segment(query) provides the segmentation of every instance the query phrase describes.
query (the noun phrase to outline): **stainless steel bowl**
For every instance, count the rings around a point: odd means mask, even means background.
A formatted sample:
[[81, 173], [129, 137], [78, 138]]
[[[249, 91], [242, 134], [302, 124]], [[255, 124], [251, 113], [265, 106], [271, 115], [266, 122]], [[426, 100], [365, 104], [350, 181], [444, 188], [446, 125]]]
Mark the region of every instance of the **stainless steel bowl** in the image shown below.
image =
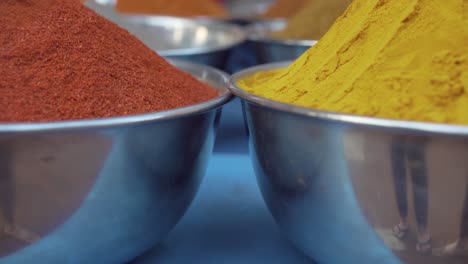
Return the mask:
[[[243, 28], [238, 26], [220, 22], [218, 19], [206, 18], [189, 19], [163, 16], [131, 15], [120, 14], [115, 9], [116, 0], [89, 0], [87, 5], [105, 17], [128, 30], [150, 47], [166, 58], [175, 58], [209, 65], [229, 72], [233, 68], [237, 68], [236, 60], [242, 60], [243, 48], [242, 44], [246, 38]], [[233, 131], [232, 128], [239, 128], [243, 125], [241, 111], [239, 100], [234, 100], [226, 106], [220, 124], [216, 148], [219, 149], [219, 145], [231, 144], [232, 141], [243, 135], [244, 130]]]
[[226, 64], [230, 50], [245, 41], [246, 37], [244, 30], [239, 26], [208, 19], [184, 18], [165, 16], [141, 15], [131, 15], [118, 13], [114, 8], [114, 1], [88, 1], [87, 5], [100, 14], [122, 27], [126, 29], [142, 41], [149, 47], [156, 51], [162, 56], [168, 58], [186, 60], [211, 66], [222, 69]]
[[49, 123], [32, 123], [0, 124], [0, 263], [125, 263], [160, 241], [177, 222], [185, 212], [196, 192], [205, 170], [213, 146], [217, 109], [229, 100], [231, 94], [227, 91], [228, 76], [209, 67], [189, 63], [175, 62], [176, 66], [213, 85], [219, 90], [220, 96], [210, 101], [179, 109], [133, 116], [115, 118]]
[[287, 25], [287, 21], [282, 19], [276, 19], [274, 20], [260, 21], [252, 24], [246, 28], [247, 38], [257, 53], [257, 59], [259, 64], [261, 64], [294, 60], [303, 54], [303, 53], [318, 42], [314, 40], [309, 40], [279, 39], [271, 37], [271, 33], [277, 31], [284, 29]]
[[[231, 91], [244, 100], [246, 118], [249, 128], [251, 153], [259, 184], [268, 207], [285, 234], [302, 250], [320, 263], [460, 263], [468, 263], [468, 256], [455, 253], [467, 253], [468, 244], [463, 252], [452, 251], [447, 246], [456, 241], [468, 243], [468, 127], [463, 126], [390, 120], [320, 111], [276, 102], [250, 94], [236, 87], [236, 81], [255, 72], [287, 66], [283, 63], [256, 67], [237, 74], [232, 79]], [[416, 250], [418, 242], [427, 242], [430, 235], [430, 243], [419, 243], [421, 251]], [[408, 229], [401, 225], [395, 228], [402, 221], [408, 225]], [[400, 239], [396, 235], [405, 235]]]

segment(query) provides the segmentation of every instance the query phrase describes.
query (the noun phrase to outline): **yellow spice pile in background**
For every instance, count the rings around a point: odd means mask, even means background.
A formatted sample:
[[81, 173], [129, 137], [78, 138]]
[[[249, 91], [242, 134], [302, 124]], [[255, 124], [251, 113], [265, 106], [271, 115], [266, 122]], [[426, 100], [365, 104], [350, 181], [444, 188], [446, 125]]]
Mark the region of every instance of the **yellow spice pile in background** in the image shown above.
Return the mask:
[[240, 82], [240, 86], [252, 93], [283, 102], [311, 108], [354, 114], [396, 119], [468, 124], [468, 26], [466, 0], [355, 0], [317, 45], [311, 48], [289, 67], [276, 73], [260, 73]]
[[298, 39], [305, 39], [316, 40], [323, 36], [327, 32], [334, 22], [346, 9], [353, 0], [309, 0], [304, 2], [304, 5], [290, 18], [289, 18], [287, 27], [283, 30], [272, 34], [272, 36], [277, 38]]

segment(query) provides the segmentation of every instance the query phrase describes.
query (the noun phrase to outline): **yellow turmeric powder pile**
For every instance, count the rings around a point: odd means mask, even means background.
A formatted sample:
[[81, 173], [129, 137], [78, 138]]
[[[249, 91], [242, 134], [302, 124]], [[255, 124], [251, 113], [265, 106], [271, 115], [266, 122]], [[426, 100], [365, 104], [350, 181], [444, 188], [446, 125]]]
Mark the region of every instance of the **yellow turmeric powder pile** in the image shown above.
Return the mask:
[[263, 14], [263, 17], [268, 18], [288, 18], [292, 16], [298, 12], [307, 2], [310, 2], [314, 0], [277, 0], [269, 7], [265, 14]]
[[116, 6], [117, 10], [121, 12], [130, 13], [155, 14], [161, 15], [182, 16], [203, 16], [222, 17], [226, 17], [227, 13], [221, 4], [215, 0], [144, 0], [118, 0]]
[[468, 125], [468, 35], [467, 4], [465, 0], [355, 0], [319, 42], [288, 67], [276, 73], [259, 73], [240, 81], [239, 85], [251, 93], [286, 103], [323, 110], [394, 119], [450, 123]]
[[309, 0], [304, 2], [304, 4], [299, 11], [289, 18], [287, 27], [283, 30], [272, 34], [273, 37], [287, 39], [303, 39], [316, 40], [323, 36], [327, 32], [334, 22], [346, 9], [353, 0]]

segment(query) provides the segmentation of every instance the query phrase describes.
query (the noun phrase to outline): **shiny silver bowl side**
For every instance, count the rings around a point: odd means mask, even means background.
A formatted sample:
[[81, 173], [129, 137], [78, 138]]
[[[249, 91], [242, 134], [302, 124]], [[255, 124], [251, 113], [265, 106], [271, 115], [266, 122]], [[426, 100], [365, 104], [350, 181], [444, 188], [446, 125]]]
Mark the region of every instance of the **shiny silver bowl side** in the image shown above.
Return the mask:
[[181, 218], [195, 195], [211, 154], [215, 135], [215, 125], [219, 108], [231, 98], [227, 88], [229, 79], [227, 75], [210, 67], [183, 62], [173, 62], [177, 67], [211, 84], [219, 90], [219, 97], [203, 103], [167, 111], [115, 118], [45, 123], [0, 123], [0, 263], [18, 264], [41, 263], [125, 263], [160, 241]]
[[227, 23], [223, 23], [218, 20], [208, 19], [186, 18], [168, 16], [150, 15], [124, 14], [115, 10], [113, 1], [87, 1], [87, 6], [103, 16], [124, 28], [137, 37], [148, 46], [166, 58], [184, 60], [207, 65], [223, 69], [228, 59], [229, 52], [235, 47], [246, 41], [246, 35], [242, 27]]
[[232, 76], [231, 91], [244, 100], [244, 107], [249, 130], [251, 154], [262, 194], [273, 216], [286, 235], [305, 253], [321, 263], [414, 263], [421, 264], [444, 263], [455, 264], [468, 263], [468, 135], [468, 127], [464, 126], [391, 120], [328, 112], [299, 107], [270, 100], [246, 92], [235, 86], [238, 80], [256, 72], [287, 66], [288, 62], [255, 67]]
[[279, 62], [294, 60], [303, 54], [303, 53], [318, 42], [314, 40], [309, 40], [279, 39], [271, 37], [271, 32], [279, 31], [285, 28], [287, 24], [286, 20], [280, 19], [271, 20], [259, 21], [250, 25], [246, 29], [248, 42], [253, 46], [257, 53], [257, 59], [259, 64]]

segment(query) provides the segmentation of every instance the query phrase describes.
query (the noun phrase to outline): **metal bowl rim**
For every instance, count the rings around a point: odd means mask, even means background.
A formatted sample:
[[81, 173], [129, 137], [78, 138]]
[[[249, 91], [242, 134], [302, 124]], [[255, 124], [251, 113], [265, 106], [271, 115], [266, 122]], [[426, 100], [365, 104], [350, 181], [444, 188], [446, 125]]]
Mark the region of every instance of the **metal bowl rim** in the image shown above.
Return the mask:
[[266, 20], [261, 20], [251, 24], [246, 27], [247, 40], [253, 42], [263, 43], [268, 44], [272, 44], [288, 46], [297, 46], [310, 47], [316, 44], [319, 40], [297, 39], [281, 39], [272, 37], [268, 35], [267, 36], [258, 34], [258, 30], [255, 30], [263, 25], [270, 25], [276, 23], [287, 21], [284, 19], [268, 19]]
[[214, 88], [219, 91], [219, 96], [213, 99], [193, 105], [168, 110], [149, 113], [125, 116], [107, 118], [87, 119], [46, 122], [28, 122], [0, 123], [0, 133], [27, 132], [46, 132], [81, 129], [80, 130], [116, 127], [132, 125], [136, 125], [186, 117], [210, 111], [220, 107], [230, 100], [233, 97], [228, 88], [230, 83], [228, 74], [221, 71], [210, 66], [184, 61], [172, 59], [168, 61], [176, 67], [193, 68], [202, 68], [220, 77], [223, 81], [223, 86], [217, 86], [210, 84]]
[[258, 96], [243, 90], [237, 86], [237, 81], [245, 77], [261, 71], [284, 68], [291, 64], [292, 61], [270, 63], [252, 67], [236, 73], [231, 76], [229, 88], [233, 94], [251, 103], [278, 111], [305, 117], [318, 119], [326, 121], [332, 121], [341, 124], [363, 126], [370, 128], [377, 128], [395, 130], [413, 131], [414, 132], [434, 134], [443, 134], [455, 136], [468, 136], [468, 126], [452, 124], [435, 123], [431, 122], [411, 121], [389, 119], [348, 114], [321, 110], [298, 106], [277, 101]]
[[221, 22], [215, 22], [215, 20], [197, 18], [193, 18], [172, 16], [160, 15], [138, 14], [126, 14], [118, 13], [122, 18], [136, 25], [147, 19], [162, 19], [182, 22], [186, 24], [190, 24], [208, 27], [220, 27], [224, 33], [231, 36], [235, 36], [235, 39], [231, 42], [221, 45], [217, 45], [214, 47], [203, 47], [181, 48], [158, 50], [155, 51], [160, 55], [165, 57], [172, 56], [178, 56], [201, 55], [228, 50], [246, 41], [247, 35], [243, 28], [237, 25]]

